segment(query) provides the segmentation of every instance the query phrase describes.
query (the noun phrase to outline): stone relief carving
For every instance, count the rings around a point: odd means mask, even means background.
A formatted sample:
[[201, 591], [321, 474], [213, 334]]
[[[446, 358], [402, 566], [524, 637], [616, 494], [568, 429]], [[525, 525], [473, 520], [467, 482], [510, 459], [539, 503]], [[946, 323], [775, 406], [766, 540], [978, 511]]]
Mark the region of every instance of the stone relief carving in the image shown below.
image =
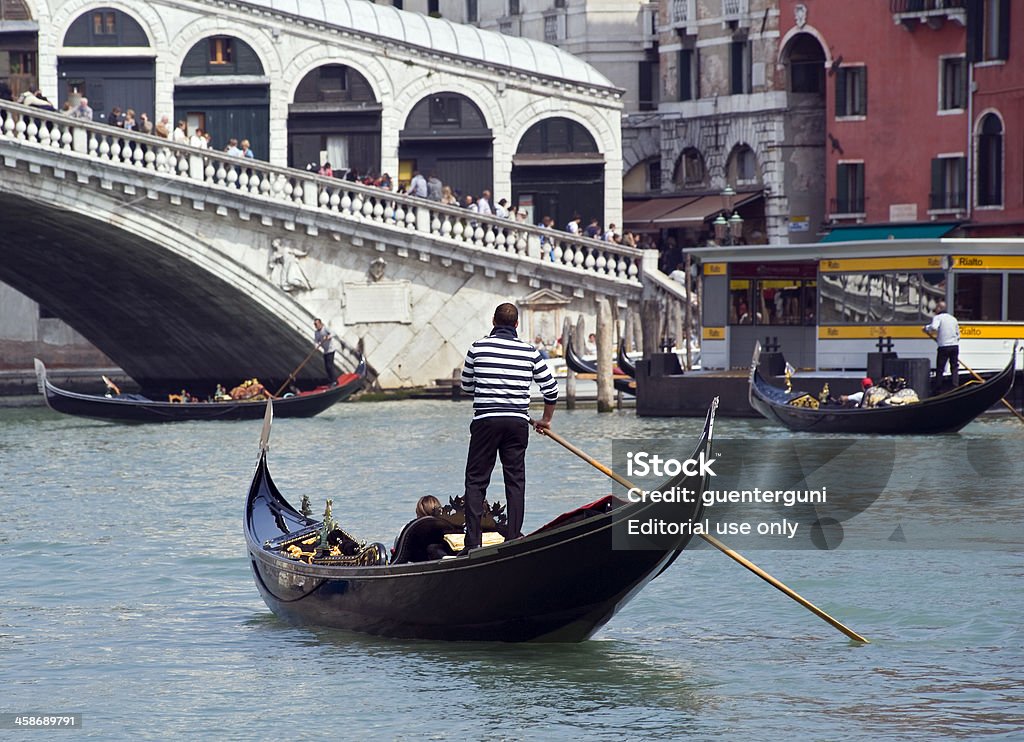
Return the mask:
[[290, 292], [298, 290], [311, 290], [312, 286], [305, 274], [299, 262], [299, 258], [305, 257], [308, 253], [297, 250], [293, 247], [291, 241], [275, 238], [271, 243], [271, 251], [268, 266], [269, 280], [286, 292]]
[[806, 5], [801, 2], [794, 7], [794, 13], [795, 23], [798, 28], [803, 29], [807, 23], [808, 9]]

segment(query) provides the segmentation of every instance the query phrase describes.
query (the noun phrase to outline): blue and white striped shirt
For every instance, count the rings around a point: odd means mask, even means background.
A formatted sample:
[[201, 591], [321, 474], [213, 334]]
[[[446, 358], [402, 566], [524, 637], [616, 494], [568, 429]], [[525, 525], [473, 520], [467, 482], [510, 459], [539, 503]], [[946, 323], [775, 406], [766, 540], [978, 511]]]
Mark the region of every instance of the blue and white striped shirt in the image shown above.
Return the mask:
[[546, 404], [553, 404], [558, 400], [557, 385], [545, 361], [537, 349], [518, 338], [514, 327], [494, 327], [490, 335], [474, 342], [467, 353], [461, 376], [462, 391], [474, 395], [474, 419], [501, 416], [519, 417], [529, 421], [530, 381], [537, 381]]

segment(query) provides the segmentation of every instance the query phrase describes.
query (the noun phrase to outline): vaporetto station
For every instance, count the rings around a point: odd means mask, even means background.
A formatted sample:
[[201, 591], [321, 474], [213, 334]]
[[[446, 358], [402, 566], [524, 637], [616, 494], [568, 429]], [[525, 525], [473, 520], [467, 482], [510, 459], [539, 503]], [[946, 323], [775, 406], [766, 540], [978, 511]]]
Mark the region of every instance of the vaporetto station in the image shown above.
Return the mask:
[[1024, 239], [921, 238], [820, 242], [798, 246], [710, 247], [691, 251], [701, 264], [703, 298], [702, 367], [726, 369], [748, 367], [755, 342], [778, 344], [788, 363], [801, 370], [865, 370], [867, 353], [887, 349], [906, 357], [935, 357], [935, 343], [921, 328], [931, 320], [937, 301], [944, 300], [961, 325], [960, 359], [978, 371], [1004, 368], [1015, 340], [1024, 338]]

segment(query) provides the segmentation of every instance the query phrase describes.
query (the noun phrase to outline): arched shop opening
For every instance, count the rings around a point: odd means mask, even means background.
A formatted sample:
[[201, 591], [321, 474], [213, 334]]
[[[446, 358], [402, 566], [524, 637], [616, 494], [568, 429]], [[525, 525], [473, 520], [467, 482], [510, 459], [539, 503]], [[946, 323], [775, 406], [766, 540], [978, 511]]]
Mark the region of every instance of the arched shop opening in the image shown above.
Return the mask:
[[399, 136], [400, 183], [407, 184], [416, 169], [426, 176], [433, 172], [446, 184], [465, 195], [479, 196], [483, 190], [493, 188], [493, 134], [479, 108], [467, 97], [454, 93], [437, 93], [420, 100], [412, 109]]
[[222, 150], [231, 138], [249, 141], [255, 158], [269, 159], [269, 80], [265, 75], [263, 65], [252, 47], [238, 38], [227, 36], [213, 36], [201, 40], [192, 47], [183, 61], [180, 77], [176, 82], [174, 94], [174, 121], [187, 120], [190, 135], [198, 127], [211, 134], [211, 148]]
[[[59, 87], [57, 93], [59, 108], [69, 101], [76, 106], [81, 96], [87, 97], [95, 120], [110, 123], [109, 113], [116, 106], [123, 111], [134, 109], [137, 122], [144, 112], [153, 120], [158, 120], [155, 104], [155, 54], [121, 56], [118, 48], [147, 49], [152, 46], [144, 29], [134, 18], [122, 11], [107, 7], [88, 11], [78, 16], [69, 27], [63, 41], [65, 49], [82, 48], [82, 57], [70, 53], [62, 55], [58, 60]], [[96, 54], [98, 49], [110, 49], [108, 54]]]
[[318, 67], [306, 74], [295, 91], [293, 102], [289, 105], [288, 126], [288, 162], [291, 167], [305, 168], [312, 164], [319, 166], [329, 161], [335, 174], [341, 177], [351, 171], [360, 175], [380, 175], [381, 125], [381, 106], [366, 78], [354, 69], [343, 64], [329, 64]]
[[531, 214], [531, 221], [537, 223], [545, 216], [551, 216], [558, 228], [563, 228], [574, 215], [582, 217], [584, 227], [593, 217], [604, 225], [604, 158], [593, 137], [582, 125], [563, 117], [553, 117], [539, 122], [530, 127], [521, 139], [513, 160], [512, 179], [513, 203], [517, 203]]

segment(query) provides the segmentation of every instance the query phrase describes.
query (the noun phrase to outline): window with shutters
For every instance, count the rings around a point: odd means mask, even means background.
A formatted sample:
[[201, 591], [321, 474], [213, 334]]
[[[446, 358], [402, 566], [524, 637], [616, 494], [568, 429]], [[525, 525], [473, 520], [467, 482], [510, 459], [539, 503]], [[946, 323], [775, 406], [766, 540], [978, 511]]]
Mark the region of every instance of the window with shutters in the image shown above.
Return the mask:
[[967, 65], [966, 58], [962, 56], [940, 58], [939, 99], [939, 109], [943, 111], [964, 111], [967, 106]]
[[958, 154], [937, 157], [931, 161], [931, 187], [929, 209], [933, 211], [955, 211], [964, 209], [966, 205], [966, 157]]
[[835, 117], [862, 117], [867, 115], [867, 73], [866, 66], [841, 66], [836, 73], [835, 94]]
[[679, 53], [679, 64], [678, 69], [679, 85], [678, 100], [683, 101], [693, 100], [699, 97], [698, 78], [698, 50], [694, 48], [682, 48]]
[[837, 165], [836, 178], [836, 197], [832, 200], [831, 209], [832, 214], [865, 214], [864, 183], [864, 162], [842, 162]]

